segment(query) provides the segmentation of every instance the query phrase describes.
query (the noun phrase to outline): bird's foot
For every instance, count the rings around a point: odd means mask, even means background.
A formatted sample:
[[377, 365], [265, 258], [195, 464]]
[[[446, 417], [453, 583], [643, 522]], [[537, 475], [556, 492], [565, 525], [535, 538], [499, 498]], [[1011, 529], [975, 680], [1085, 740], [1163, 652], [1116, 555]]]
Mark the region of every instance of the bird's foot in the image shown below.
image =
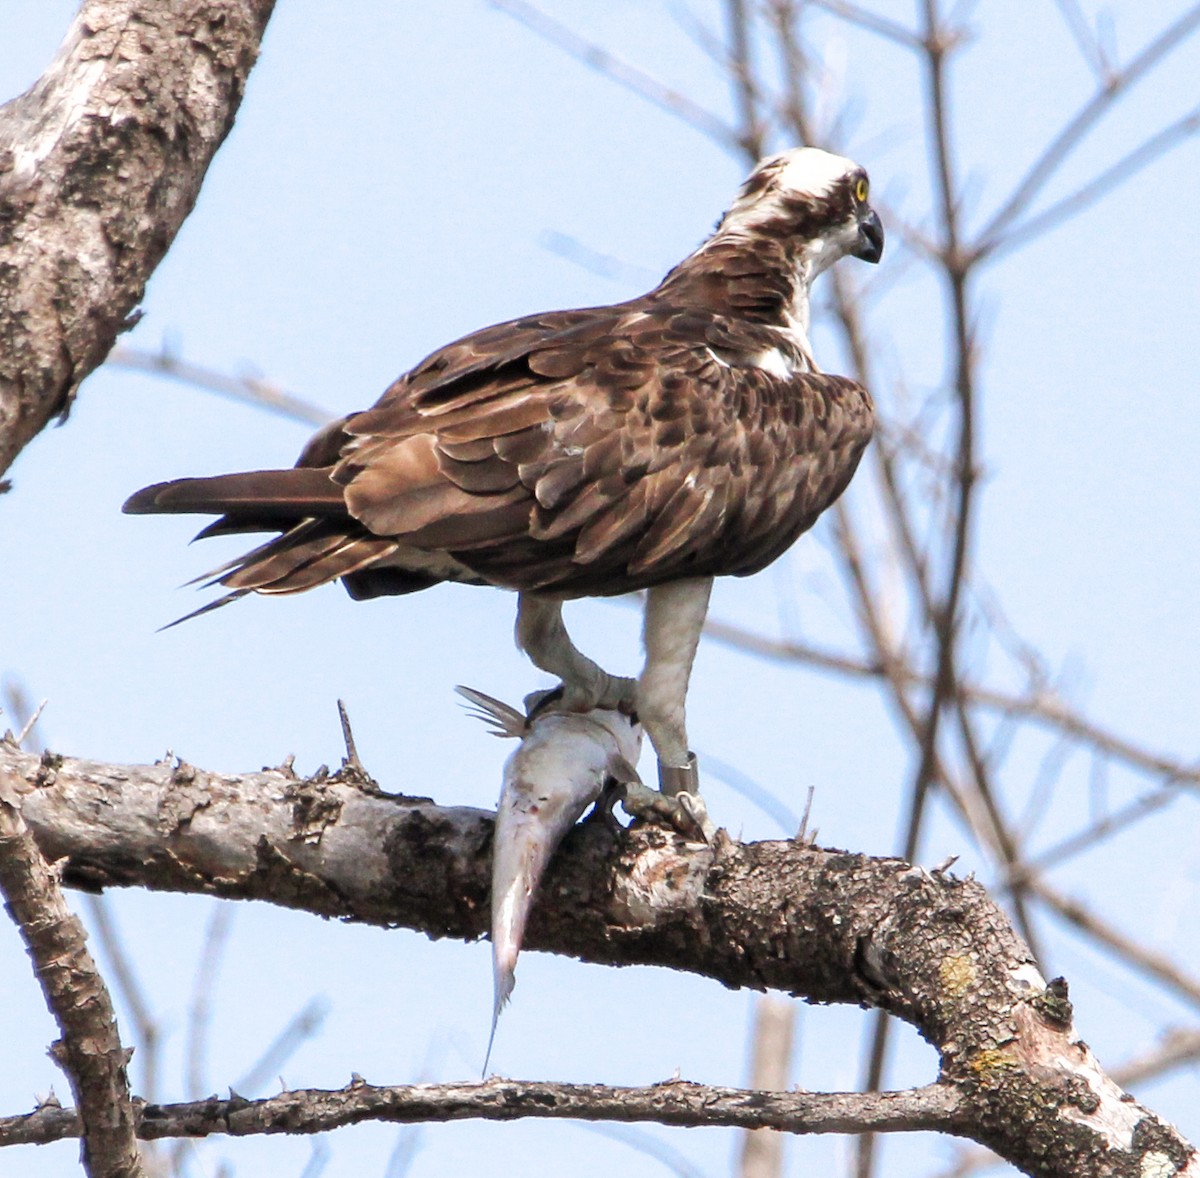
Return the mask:
[[687, 838], [710, 843], [718, 830], [708, 815], [704, 801], [698, 793], [687, 793], [671, 796], [637, 782], [624, 784], [621, 788], [621, 806], [631, 815], [649, 822], [665, 823], [673, 827]]
[[631, 715], [636, 712], [637, 681], [633, 679], [601, 673], [584, 681], [563, 682], [554, 688], [530, 693], [524, 700], [527, 718], [531, 720], [538, 714], [550, 710], [567, 712], [584, 713], [596, 709], [619, 710]]

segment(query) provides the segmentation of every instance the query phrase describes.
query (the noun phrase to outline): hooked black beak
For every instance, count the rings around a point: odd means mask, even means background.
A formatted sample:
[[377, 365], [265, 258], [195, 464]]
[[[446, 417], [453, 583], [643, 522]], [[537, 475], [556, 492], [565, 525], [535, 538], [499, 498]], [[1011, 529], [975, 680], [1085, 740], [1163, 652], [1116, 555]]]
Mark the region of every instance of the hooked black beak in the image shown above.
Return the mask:
[[860, 219], [858, 236], [854, 256], [870, 263], [878, 263], [882, 257], [884, 245], [884, 230], [878, 214], [871, 210]]

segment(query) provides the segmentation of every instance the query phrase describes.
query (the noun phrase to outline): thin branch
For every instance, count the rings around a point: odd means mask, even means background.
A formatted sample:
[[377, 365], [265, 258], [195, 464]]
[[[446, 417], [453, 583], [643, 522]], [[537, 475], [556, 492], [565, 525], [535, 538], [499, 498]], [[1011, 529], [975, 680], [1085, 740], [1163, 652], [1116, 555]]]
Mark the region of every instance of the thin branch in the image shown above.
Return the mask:
[[1124, 1088], [1134, 1088], [1162, 1077], [1166, 1072], [1195, 1063], [1200, 1056], [1200, 1029], [1191, 1028], [1169, 1030], [1156, 1047], [1114, 1068], [1111, 1074], [1115, 1082]]
[[922, 42], [919, 35], [902, 24], [890, 20], [847, 0], [807, 0], [811, 7], [823, 10], [853, 25], [875, 34], [911, 50], [922, 49]]
[[1055, 0], [1056, 5], [1081, 54], [1099, 81], [1103, 83], [1111, 76], [1112, 68], [1101, 43], [1090, 27], [1079, 5], [1078, 0]]
[[189, 1095], [195, 1100], [209, 1090], [206, 1077], [206, 1060], [213, 999], [225, 949], [227, 945], [234, 917], [234, 906], [216, 900], [211, 911], [196, 971], [188, 1014], [185, 1059], [186, 1087]]
[[705, 1172], [693, 1164], [680, 1150], [676, 1149], [657, 1132], [632, 1125], [593, 1121], [579, 1121], [578, 1128], [617, 1142], [657, 1163], [668, 1173], [680, 1178], [707, 1178]]
[[706, 773], [725, 783], [734, 793], [746, 799], [774, 821], [784, 835], [794, 835], [803, 825], [801, 817], [773, 792], [732, 764], [702, 748], [698, 753]]
[[[940, 254], [951, 308], [955, 370], [954, 385], [959, 405], [959, 427], [956, 445], [956, 494], [947, 580], [940, 599], [926, 614], [932, 625], [937, 650], [936, 673], [919, 740], [919, 762], [910, 788], [903, 856], [912, 862], [917, 856], [929, 789], [939, 778], [937, 766], [940, 722], [944, 706], [957, 697], [956, 659], [961, 620], [960, 605], [972, 533], [974, 487], [976, 482], [974, 424], [975, 415], [974, 350], [969, 323], [967, 288], [969, 263], [960, 248], [959, 199], [953, 164], [949, 122], [946, 63], [954, 42], [943, 23], [935, 0], [924, 0], [922, 7], [926, 103], [933, 168], [943, 237]], [[885, 1073], [889, 1026], [882, 1016], [877, 1017], [866, 1078], [867, 1090], [880, 1088]], [[874, 1136], [870, 1132], [859, 1137], [855, 1171], [858, 1178], [870, 1178], [874, 1168]]]
[[912, 783], [909, 822], [904, 844], [904, 856], [911, 861], [917, 853], [927, 791], [933, 780], [940, 720], [944, 704], [953, 699], [956, 688], [955, 660], [960, 622], [959, 609], [972, 531], [973, 492], [976, 479], [974, 434], [975, 400], [974, 377], [974, 350], [969, 323], [966, 286], [969, 264], [960, 251], [958, 194], [953, 171], [947, 104], [946, 58], [952, 43], [939, 18], [935, 0], [924, 0], [927, 102], [936, 186], [944, 237], [942, 252], [952, 311], [955, 367], [954, 385], [959, 404], [959, 431], [956, 447], [957, 491], [947, 585], [930, 615], [937, 643], [937, 669], [920, 744], [920, 760]]
[[[1100, 753], [1141, 772], [1165, 778], [1181, 786], [1200, 787], [1200, 763], [1186, 763], [1165, 754], [1153, 752], [1091, 721], [1048, 691], [1013, 694], [960, 679], [959, 690], [967, 702], [1005, 716], [1021, 718], [1053, 731], [1060, 731]], [[731, 622], [709, 617], [704, 633], [718, 642], [756, 656], [775, 661], [798, 662], [853, 678], [885, 679], [894, 677], [909, 687], [931, 688], [933, 679], [897, 657], [887, 670], [879, 658], [864, 658], [833, 651], [797, 640], [770, 638]]]
[[1152, 68], [1187, 39], [1200, 24], [1200, 4], [1194, 4], [1152, 41], [1119, 72], [1110, 76], [1096, 92], [1067, 122], [1048, 144], [979, 236], [980, 244], [987, 248], [1032, 202], [1100, 118], [1109, 110], [1119, 96], [1147, 75]]
[[758, 109], [758, 96], [751, 56], [752, 35], [751, 20], [746, 8], [745, 0], [725, 0], [726, 21], [729, 35], [729, 70], [733, 87], [740, 131], [739, 139], [744, 153], [755, 161], [764, 155], [764, 135]]
[[301, 1010], [294, 1015], [265, 1049], [259, 1058], [233, 1085], [236, 1092], [253, 1092], [258, 1090], [278, 1073], [299, 1047], [318, 1033], [329, 1013], [329, 1004], [325, 999], [317, 997], [309, 1000]]
[[780, 69], [783, 79], [783, 95], [781, 116], [797, 143], [812, 144], [811, 130], [806, 114], [806, 104], [803, 87], [808, 71], [808, 64], [796, 31], [797, 14], [793, 0], [768, 0], [768, 17], [773, 27], [780, 57]]
[[1014, 879], [1026, 880], [1075, 857], [1179, 798], [1181, 793], [1175, 786], [1167, 786], [1137, 798], [1126, 806], [1099, 820], [1010, 870], [1008, 875], [996, 885], [1002, 888], [1010, 886]]
[[1044, 879], [1039, 877], [1031, 880], [1029, 886], [1046, 905], [1075, 927], [1111, 951], [1126, 964], [1152, 978], [1194, 1006], [1200, 1007], [1200, 981], [1192, 977], [1167, 957], [1138, 943], [1103, 920], [1080, 901], [1063, 896]]
[[739, 146], [739, 138], [732, 128], [708, 110], [639, 69], [621, 60], [602, 47], [590, 42], [525, 0], [489, 0], [490, 5], [505, 13], [542, 38], [589, 67], [596, 70], [626, 89], [691, 126], [727, 149], [736, 150]]
[[[767, 994], [760, 996], [754, 1002], [754, 1026], [749, 1088], [761, 1091], [786, 1091], [790, 1084], [792, 1051], [796, 1014], [793, 1001]], [[739, 1167], [739, 1178], [778, 1178], [783, 1172], [784, 1139], [773, 1129], [746, 1130], [743, 1137]]]
[[618, 257], [597, 251], [571, 235], [559, 231], [543, 230], [538, 237], [538, 244], [549, 252], [568, 261], [589, 273], [641, 291], [657, 282], [661, 276], [660, 272], [630, 263]]
[[41, 751], [42, 743], [36, 731], [38, 723], [48, 701], [44, 699], [35, 707], [27, 695], [23, 684], [15, 677], [6, 677], [0, 688], [0, 697], [6, 710], [17, 728], [14, 734], [14, 740], [17, 745], [32, 751]]
[[1196, 108], [1160, 131], [1091, 180], [1041, 212], [985, 241], [978, 247], [977, 256], [980, 260], [1000, 257], [1048, 232], [1097, 202], [1182, 142], [1200, 133], [1200, 108]]
[[160, 1048], [160, 1027], [125, 948], [123, 940], [115, 925], [108, 897], [85, 893], [83, 901], [92, 929], [96, 935], [119, 995], [133, 1020], [135, 1039], [139, 1048], [137, 1055], [142, 1072], [142, 1091], [148, 1101], [158, 1100], [158, 1071]]
[[48, 701], [44, 698], [29, 715], [21, 729], [16, 735], [15, 740], [18, 746], [26, 745], [35, 729]]
[[236, 377], [184, 361], [168, 349], [165, 344], [161, 351], [154, 352], [123, 346], [113, 348], [105, 363], [109, 367], [153, 374], [274, 412], [289, 419], [320, 426], [332, 420], [336, 414], [293, 395], [270, 381], [248, 375]]
[[15, 775], [0, 768], [0, 889], [34, 964], [36, 976], [63, 1037], [51, 1048], [51, 1055], [68, 1076], [80, 1113], [71, 1115], [73, 1137], [82, 1132], [81, 1161], [89, 1178], [142, 1178], [144, 1172], [138, 1150], [126, 1068], [127, 1055], [120, 1041], [111, 1000], [86, 945], [86, 932], [65, 903], [56, 872], [48, 866], [22, 818]]
[[315, 1137], [311, 1144], [310, 1158], [298, 1178], [319, 1178], [324, 1172], [331, 1156], [331, 1151], [326, 1140], [321, 1137]]

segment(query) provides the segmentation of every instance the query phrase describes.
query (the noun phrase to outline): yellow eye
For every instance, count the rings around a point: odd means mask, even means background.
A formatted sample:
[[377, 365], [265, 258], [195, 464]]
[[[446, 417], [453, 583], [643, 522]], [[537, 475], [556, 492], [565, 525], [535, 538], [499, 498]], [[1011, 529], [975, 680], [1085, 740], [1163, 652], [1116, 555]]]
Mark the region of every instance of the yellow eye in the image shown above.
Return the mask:
[[868, 196], [869, 186], [866, 178], [859, 178], [856, 183], [854, 193], [856, 200], [861, 203], [866, 201]]

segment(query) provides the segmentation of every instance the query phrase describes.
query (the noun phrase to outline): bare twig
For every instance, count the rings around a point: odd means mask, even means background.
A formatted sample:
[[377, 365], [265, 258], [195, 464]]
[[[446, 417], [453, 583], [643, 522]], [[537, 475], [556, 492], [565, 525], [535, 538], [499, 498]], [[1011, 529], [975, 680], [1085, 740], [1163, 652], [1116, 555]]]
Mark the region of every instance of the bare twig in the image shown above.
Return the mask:
[[[1002, 715], [1019, 718], [1051, 730], [1060, 731], [1105, 756], [1121, 762], [1142, 773], [1163, 777], [1181, 786], [1200, 787], [1200, 764], [1190, 763], [1148, 749], [1088, 719], [1051, 691], [1035, 691], [1019, 695], [961, 679], [957, 690], [968, 703]], [[895, 679], [906, 687], [931, 688], [931, 677], [894, 656], [886, 670], [880, 657], [865, 658], [833, 651], [795, 639], [774, 639], [716, 617], [707, 619], [704, 634], [722, 643], [758, 657], [785, 662], [798, 662], [852, 678]]]
[[342, 771], [370, 781], [370, 776], [360, 760], [347, 709], [343, 700], [337, 699], [337, 708], [345, 749], [345, 755], [342, 762]]
[[1110, 950], [1131, 967], [1151, 977], [1193, 1005], [1200, 1006], [1200, 981], [1191, 977], [1174, 962], [1159, 953], [1140, 944], [1102, 919], [1081, 902], [1064, 896], [1051, 886], [1045, 879], [1039, 877], [1030, 880], [1030, 887], [1046, 905], [1075, 927]]
[[1200, 134], [1200, 108], [1196, 108], [1161, 130], [1085, 184], [1039, 213], [993, 236], [978, 248], [977, 256], [981, 260], [992, 260], [1024, 245], [1055, 228], [1097, 202], [1183, 141]]
[[846, 0], [807, 0], [811, 7], [824, 10], [848, 23], [876, 34], [909, 49], [919, 49], [922, 44], [920, 36], [905, 26]]
[[980, 248], [990, 248], [1002, 232], [1025, 211], [1099, 120], [1113, 105], [1118, 97], [1147, 76], [1156, 65], [1185, 41], [1200, 25], [1200, 3], [1191, 6], [1154, 39], [1121, 70], [1107, 77], [1095, 93], [1064, 125], [1050, 141], [979, 236]]
[[617, 257], [596, 251], [571, 235], [559, 231], [545, 230], [539, 234], [537, 243], [550, 252], [568, 261], [589, 273], [638, 289], [645, 289], [657, 281], [661, 275], [648, 267], [638, 266]]
[[233, 1089], [240, 1093], [254, 1093], [278, 1073], [299, 1047], [318, 1033], [329, 1011], [329, 1004], [325, 999], [318, 997], [309, 1000], [302, 1009], [293, 1016], [250, 1068], [234, 1082]]
[[[756, 998], [749, 1088], [761, 1091], [784, 1091], [788, 1088], [791, 1072], [791, 1058], [795, 1020], [795, 1007], [791, 1001], [770, 994]], [[740, 1163], [740, 1178], [776, 1178], [783, 1173], [784, 1139], [774, 1130], [761, 1129], [744, 1132]]]
[[1111, 74], [1111, 65], [1100, 41], [1093, 32], [1079, 5], [1078, 0], [1054, 0], [1084, 59], [1092, 69], [1098, 81], [1105, 82]]
[[287, 392], [269, 380], [248, 375], [232, 376], [183, 360], [172, 352], [165, 343], [161, 351], [152, 352], [121, 345], [112, 349], [105, 362], [110, 367], [153, 374], [275, 412], [290, 419], [314, 425], [324, 425], [337, 415]]
[[618, 84], [678, 118], [729, 149], [736, 149], [739, 145], [738, 136], [729, 126], [711, 112], [637, 68], [621, 60], [602, 47], [588, 41], [525, 0], [489, 0], [492, 6], [507, 14], [545, 40], [561, 49], [570, 56], [605, 75]]
[[[937, 768], [939, 727], [944, 706], [957, 698], [956, 663], [961, 618], [959, 610], [972, 535], [973, 495], [976, 480], [974, 427], [975, 411], [975, 356], [968, 311], [969, 262], [960, 246], [959, 199], [953, 163], [948, 110], [946, 63], [954, 41], [944, 24], [935, 0], [924, 0], [922, 37], [929, 136], [942, 235], [940, 261], [949, 294], [953, 336], [954, 385], [959, 407], [959, 426], [956, 444], [956, 485], [951, 550], [947, 565], [947, 582], [940, 598], [928, 613], [937, 646], [936, 673], [918, 744], [919, 760], [910, 791], [903, 857], [913, 862], [918, 852], [928, 790], [939, 777]], [[866, 1076], [868, 1091], [881, 1086], [886, 1065], [889, 1024], [882, 1014], [877, 1016]], [[871, 1178], [874, 1159], [874, 1136], [868, 1132], [859, 1137], [855, 1171], [858, 1178]]]
[[133, 1020], [135, 1040], [139, 1049], [137, 1054], [142, 1076], [141, 1093], [144, 1099], [153, 1102], [159, 1098], [160, 1026], [127, 952], [125, 943], [115, 923], [107, 896], [84, 893], [83, 901], [91, 927], [95, 933], [119, 995]]
[[730, 763], [702, 748], [698, 753], [706, 771], [725, 783], [732, 791], [750, 802], [774, 820], [782, 832], [789, 835], [795, 834], [798, 826], [803, 827], [803, 822], [790, 807], [775, 793]]
[[634, 1125], [609, 1123], [598, 1121], [579, 1121], [578, 1128], [618, 1142], [658, 1163], [666, 1172], [680, 1178], [707, 1178], [705, 1172], [697, 1167], [681, 1152], [664, 1139], [662, 1134]]
[[224, 953], [232, 927], [235, 911], [233, 906], [218, 900], [212, 906], [196, 971], [187, 1023], [187, 1041], [185, 1057], [186, 1085], [189, 1096], [195, 1100], [209, 1090], [206, 1063], [208, 1039], [212, 1016], [213, 1000]]
[[16, 735], [16, 742], [19, 746], [25, 744], [33, 732], [45, 708], [48, 701], [44, 698], [31, 713], [20, 730]]
[[752, 34], [751, 19], [744, 0], [725, 0], [725, 9], [729, 40], [729, 68], [737, 109], [741, 145], [744, 153], [754, 161], [764, 155], [764, 129], [759, 117], [757, 89], [751, 56]]
[[1200, 1057], [1200, 1029], [1171, 1029], [1154, 1048], [1114, 1068], [1112, 1074], [1114, 1081], [1124, 1088], [1135, 1088], [1152, 1080], [1158, 1079], [1171, 1070], [1195, 1063]]
[[328, 1164], [331, 1154], [330, 1147], [324, 1138], [318, 1136], [313, 1139], [309, 1158], [299, 1178], [320, 1178]]
[[34, 708], [22, 683], [16, 677], [6, 677], [2, 686], [2, 696], [4, 708], [19, 729], [13, 736], [17, 745], [35, 751], [40, 751], [42, 745], [34, 732], [48, 701], [44, 699]]
[[1010, 868], [1008, 877], [999, 881], [998, 887], [1008, 887], [1014, 878], [1027, 879], [1071, 859], [1179, 798], [1180, 794], [1176, 787], [1169, 785], [1138, 798], [1124, 807], [1063, 840], [1020, 865]]

